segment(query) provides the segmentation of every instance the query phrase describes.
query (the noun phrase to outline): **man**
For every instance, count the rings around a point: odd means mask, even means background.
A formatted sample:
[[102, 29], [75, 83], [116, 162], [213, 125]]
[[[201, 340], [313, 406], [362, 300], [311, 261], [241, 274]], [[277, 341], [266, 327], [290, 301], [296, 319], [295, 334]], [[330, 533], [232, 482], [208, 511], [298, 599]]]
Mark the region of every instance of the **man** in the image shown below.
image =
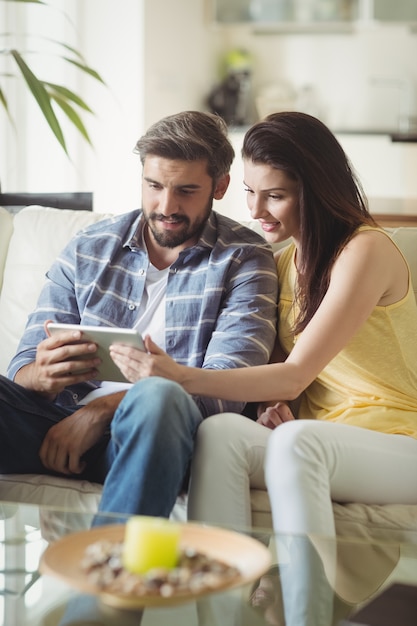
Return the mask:
[[227, 137], [227, 130], [220, 117], [198, 112], [182, 112], [155, 123], [136, 145], [143, 166], [142, 195], [143, 208], [88, 227], [70, 242], [47, 273], [47, 279], [35, 311], [30, 316], [23, 336], [8, 371], [8, 379], [0, 378], [0, 473], [53, 473], [105, 483], [99, 510], [163, 516], [168, 516], [181, 489], [191, 456], [196, 428], [205, 417], [222, 411], [242, 411], [243, 405], [205, 398], [192, 398], [176, 384], [154, 377], [123, 388], [93, 380], [98, 364], [95, 343], [73, 343], [82, 338], [80, 331], [62, 331], [49, 337], [45, 331], [48, 321], [81, 324], [136, 328], [143, 334], [148, 334], [177, 361], [198, 367], [227, 368], [267, 363], [275, 337], [277, 282], [275, 265], [270, 249], [257, 234], [212, 211], [212, 199], [222, 199], [229, 182], [229, 170], [234, 154]]

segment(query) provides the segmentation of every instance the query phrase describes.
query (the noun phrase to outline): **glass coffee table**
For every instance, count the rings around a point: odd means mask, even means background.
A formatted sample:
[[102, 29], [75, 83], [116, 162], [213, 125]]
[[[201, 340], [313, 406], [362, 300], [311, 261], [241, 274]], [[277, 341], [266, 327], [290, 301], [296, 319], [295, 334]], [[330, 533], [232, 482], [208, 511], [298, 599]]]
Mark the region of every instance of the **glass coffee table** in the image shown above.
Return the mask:
[[[251, 536], [271, 550], [272, 565], [260, 579], [226, 591], [218, 592], [174, 606], [145, 607], [146, 610], [119, 608], [102, 601], [98, 595], [84, 594], [54, 575], [40, 574], [38, 568], [41, 556], [48, 547], [70, 533], [88, 530], [93, 523], [93, 515], [88, 513], [13, 503], [0, 503], [0, 626], [134, 626], [280, 626], [284, 626], [280, 585], [275, 564], [277, 550], [280, 557], [280, 564], [284, 567], [291, 562], [291, 547], [294, 537], [275, 537], [271, 530], [226, 529], [236, 531], [247, 537]], [[358, 624], [348, 617], [379, 596], [395, 582], [412, 586], [417, 585], [417, 545], [402, 543], [370, 543], [351, 538], [337, 541], [338, 566], [331, 576], [334, 584], [334, 613], [333, 624]], [[334, 552], [335, 545], [323, 538], [318, 538], [315, 545], [325, 560]], [[126, 516], [106, 514], [105, 523], [126, 523]]]

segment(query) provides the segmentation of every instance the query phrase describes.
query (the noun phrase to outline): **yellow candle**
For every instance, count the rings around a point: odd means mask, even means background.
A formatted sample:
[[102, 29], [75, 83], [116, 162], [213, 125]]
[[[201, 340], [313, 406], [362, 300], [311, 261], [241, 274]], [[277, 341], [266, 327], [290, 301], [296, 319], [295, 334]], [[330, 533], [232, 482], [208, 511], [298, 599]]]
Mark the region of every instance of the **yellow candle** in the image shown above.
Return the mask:
[[174, 568], [178, 561], [179, 554], [180, 526], [163, 518], [140, 516], [133, 516], [127, 521], [123, 549], [123, 566], [132, 573], [143, 574], [153, 568]]

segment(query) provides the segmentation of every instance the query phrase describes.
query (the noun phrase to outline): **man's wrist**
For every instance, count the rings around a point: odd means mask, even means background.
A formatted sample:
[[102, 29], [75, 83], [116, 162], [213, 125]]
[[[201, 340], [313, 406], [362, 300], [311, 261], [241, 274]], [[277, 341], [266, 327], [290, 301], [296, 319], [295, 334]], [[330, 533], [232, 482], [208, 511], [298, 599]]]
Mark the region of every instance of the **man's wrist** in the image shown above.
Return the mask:
[[34, 375], [35, 365], [34, 361], [24, 366], [17, 371], [15, 375], [13, 380], [14, 382], [28, 390], [33, 391], [52, 402], [56, 399], [57, 395], [56, 391], [51, 392], [43, 389], [39, 387], [38, 377]]
[[94, 412], [95, 418], [99, 421], [107, 421], [109, 424], [117, 408], [124, 397], [127, 391], [120, 391], [115, 393], [106, 395], [91, 401], [86, 406]]

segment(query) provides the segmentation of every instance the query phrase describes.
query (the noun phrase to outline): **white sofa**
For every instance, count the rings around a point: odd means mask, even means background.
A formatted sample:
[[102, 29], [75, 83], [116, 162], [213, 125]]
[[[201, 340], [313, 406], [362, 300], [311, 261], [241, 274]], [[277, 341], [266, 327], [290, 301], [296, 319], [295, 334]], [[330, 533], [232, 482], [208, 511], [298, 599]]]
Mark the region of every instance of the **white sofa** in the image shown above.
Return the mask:
[[[42, 207], [27, 207], [13, 217], [0, 207], [0, 371], [4, 375], [8, 363], [16, 348], [18, 340], [23, 330], [28, 312], [34, 307], [44, 278], [45, 271], [70, 237], [81, 228], [106, 216], [95, 212], [61, 210]], [[367, 538], [408, 541], [417, 544], [417, 505], [367, 506], [354, 503], [342, 505], [334, 502], [334, 509], [337, 528], [340, 535]], [[34, 475], [0, 475], [0, 500], [39, 503], [95, 511], [100, 497], [101, 486], [84, 481]], [[417, 290], [417, 228], [404, 227], [393, 230], [392, 235], [404, 252], [411, 266], [415, 290]], [[257, 527], [271, 527], [271, 517], [268, 499], [266, 491], [252, 490], [253, 525]], [[177, 507], [178, 518], [182, 519], [186, 513], [183, 500]]]

